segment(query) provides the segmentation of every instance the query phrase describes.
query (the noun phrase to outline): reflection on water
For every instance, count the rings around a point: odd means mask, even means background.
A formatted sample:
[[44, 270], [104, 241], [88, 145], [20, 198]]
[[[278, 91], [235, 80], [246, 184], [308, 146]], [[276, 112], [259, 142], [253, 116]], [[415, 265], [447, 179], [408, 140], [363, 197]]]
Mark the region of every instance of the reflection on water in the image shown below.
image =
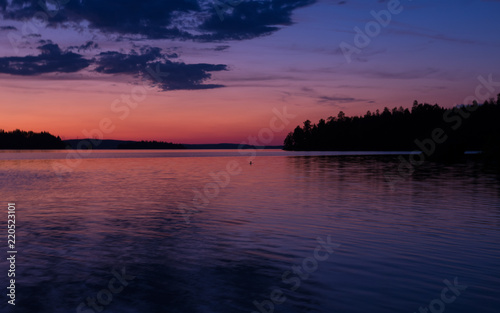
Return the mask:
[[[455, 279], [469, 287], [445, 307], [448, 312], [498, 312], [500, 308], [500, 249], [500, 185], [498, 177], [482, 172], [481, 167], [473, 164], [437, 165], [429, 163], [391, 190], [383, 176], [393, 171], [398, 161], [392, 157], [348, 156], [291, 156], [287, 154], [257, 157], [251, 166], [245, 158], [229, 153], [225, 156], [172, 157], [139, 155], [123, 158], [106, 157], [86, 159], [70, 173], [61, 177], [53, 173], [51, 157], [11, 157], [0, 161], [0, 200], [17, 202], [17, 293], [16, 312], [77, 312], [78, 305], [107, 287], [115, 272], [126, 268], [126, 273], [136, 277], [104, 307], [107, 312], [259, 312], [254, 303], [269, 311], [265, 301], [275, 289], [281, 290], [286, 300], [274, 306], [274, 312], [415, 312], [441, 296], [445, 282]], [[225, 169], [231, 160], [241, 165], [241, 174], [230, 176], [230, 182], [219, 190], [217, 196], [191, 214], [189, 225], [179, 207], [183, 204], [193, 207], [193, 197], [214, 181], [213, 174]], [[286, 278], [300, 277], [291, 267], [301, 265], [306, 258], [313, 256], [319, 238], [329, 237], [340, 246], [306, 278], [300, 278], [300, 286], [292, 290], [296, 283], [282, 281], [284, 273], [291, 271]], [[0, 273], [7, 273], [7, 261], [2, 257]], [[4, 296], [2, 311], [8, 307]], [[98, 311], [87, 307], [82, 312]], [[4, 217], [1, 228], [6, 229]]]

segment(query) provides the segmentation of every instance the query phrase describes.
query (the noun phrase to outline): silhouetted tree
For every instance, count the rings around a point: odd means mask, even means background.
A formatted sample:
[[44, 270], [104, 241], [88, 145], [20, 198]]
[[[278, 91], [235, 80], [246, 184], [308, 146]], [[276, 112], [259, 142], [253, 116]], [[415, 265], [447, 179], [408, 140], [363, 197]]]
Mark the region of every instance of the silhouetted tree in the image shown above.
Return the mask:
[[311, 124], [310, 120], [305, 121], [303, 127], [297, 126], [284, 140], [284, 150], [385, 150], [389, 151], [418, 149], [415, 144], [416, 140], [423, 140], [432, 137], [432, 132], [437, 128], [443, 129], [447, 136], [447, 142], [440, 147], [448, 147], [455, 150], [492, 150], [494, 145], [500, 142], [500, 93], [496, 100], [492, 99], [486, 101], [481, 106], [475, 100], [472, 105], [460, 106], [450, 109], [446, 109], [436, 104], [419, 103], [415, 100], [410, 110], [402, 107], [390, 109], [385, 107], [382, 113], [377, 109], [374, 115], [368, 110], [364, 116], [346, 117], [343, 111], [338, 112], [337, 118], [330, 116], [326, 122], [322, 118], [317, 124]]
[[32, 131], [22, 131], [17, 129], [11, 132], [5, 132], [4, 130], [0, 130], [0, 149], [64, 149], [66, 146], [60, 137], [56, 137], [47, 132], [36, 133]]

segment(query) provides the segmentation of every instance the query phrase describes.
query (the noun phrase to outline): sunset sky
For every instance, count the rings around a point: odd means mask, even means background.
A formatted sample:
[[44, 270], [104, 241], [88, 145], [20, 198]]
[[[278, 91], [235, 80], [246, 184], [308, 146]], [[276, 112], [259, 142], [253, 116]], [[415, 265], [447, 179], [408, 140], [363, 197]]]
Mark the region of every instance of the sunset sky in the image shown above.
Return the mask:
[[[271, 0], [253, 1], [221, 0], [49, 0], [45, 9], [35, 0], [0, 0], [0, 128], [7, 130], [19, 129], [50, 132], [65, 139], [84, 138], [83, 130], [98, 129], [102, 118], [111, 120], [114, 130], [105, 135], [105, 139], [160, 140], [188, 143], [242, 142], [249, 136], [256, 136], [273, 118], [272, 108], [284, 109], [296, 116], [283, 132], [275, 134], [274, 144], [281, 144], [287, 132], [306, 119], [316, 122], [342, 110], [348, 115], [360, 115], [367, 111], [397, 106], [411, 107], [413, 100], [450, 107], [462, 103], [466, 97], [474, 96], [479, 75], [500, 83], [500, 0], [467, 0], [445, 1], [418, 0], [384, 1]], [[364, 47], [355, 45], [356, 27], [364, 31], [371, 24], [372, 36]], [[343, 49], [348, 45], [358, 50], [346, 58]], [[382, 27], [375, 17], [382, 9], [389, 14], [381, 14]], [[160, 71], [159, 81], [150, 72]], [[500, 93], [499, 85], [492, 94]], [[129, 99], [131, 107], [122, 99]]]

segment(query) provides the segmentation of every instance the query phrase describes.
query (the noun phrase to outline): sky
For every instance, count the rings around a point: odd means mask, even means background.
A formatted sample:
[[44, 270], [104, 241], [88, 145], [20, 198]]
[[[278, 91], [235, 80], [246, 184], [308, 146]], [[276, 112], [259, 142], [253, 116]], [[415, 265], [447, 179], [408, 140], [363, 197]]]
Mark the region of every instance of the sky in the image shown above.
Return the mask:
[[[494, 82], [500, 82], [500, 0], [466, 0], [444, 1], [416, 0], [347, 0], [343, 1], [313, 0], [105, 0], [0, 0], [0, 128], [8, 131], [18, 129], [49, 132], [64, 139], [95, 137], [128, 140], [158, 140], [182, 143], [241, 143], [273, 129], [267, 144], [281, 144], [287, 133], [308, 118], [314, 123], [342, 111], [349, 115], [360, 115], [386, 107], [411, 107], [414, 100], [449, 107], [462, 104], [472, 97], [494, 96], [500, 92], [500, 83], [493, 83], [478, 94], [479, 76]], [[276, 120], [276, 112], [286, 112], [288, 118], [280, 119], [280, 127], [269, 127]]]

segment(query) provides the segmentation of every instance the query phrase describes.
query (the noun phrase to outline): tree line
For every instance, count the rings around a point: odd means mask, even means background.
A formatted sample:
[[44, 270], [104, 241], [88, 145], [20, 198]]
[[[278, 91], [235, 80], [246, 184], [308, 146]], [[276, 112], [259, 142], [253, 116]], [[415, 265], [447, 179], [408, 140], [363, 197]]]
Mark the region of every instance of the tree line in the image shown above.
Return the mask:
[[24, 131], [17, 129], [13, 131], [7, 132], [0, 128], [0, 149], [11, 149], [15, 150], [20, 149], [64, 149], [66, 145], [59, 136], [55, 137], [55, 136], [47, 132], [42, 132], [38, 133], [31, 131]]
[[185, 149], [185, 147], [181, 144], [175, 144], [170, 142], [146, 141], [141, 141], [139, 142], [134, 142], [122, 143], [118, 145], [117, 149]]
[[473, 104], [457, 106], [451, 109], [447, 109], [436, 104], [432, 105], [415, 101], [410, 109], [401, 107], [390, 109], [385, 107], [381, 113], [378, 109], [374, 112], [369, 111], [363, 116], [356, 116], [348, 117], [341, 110], [336, 117], [330, 116], [326, 121], [321, 118], [317, 124], [313, 124], [308, 119], [287, 135], [284, 141], [284, 150], [307, 151], [315, 150], [320, 151], [332, 151], [336, 150], [345, 151], [407, 151], [420, 150], [416, 145], [417, 140], [423, 140], [432, 136], [433, 131], [440, 128], [446, 138], [445, 147], [452, 147], [456, 150], [471, 150], [488, 151], [497, 150], [500, 145], [500, 93], [496, 100], [490, 99], [479, 105], [475, 100]]

